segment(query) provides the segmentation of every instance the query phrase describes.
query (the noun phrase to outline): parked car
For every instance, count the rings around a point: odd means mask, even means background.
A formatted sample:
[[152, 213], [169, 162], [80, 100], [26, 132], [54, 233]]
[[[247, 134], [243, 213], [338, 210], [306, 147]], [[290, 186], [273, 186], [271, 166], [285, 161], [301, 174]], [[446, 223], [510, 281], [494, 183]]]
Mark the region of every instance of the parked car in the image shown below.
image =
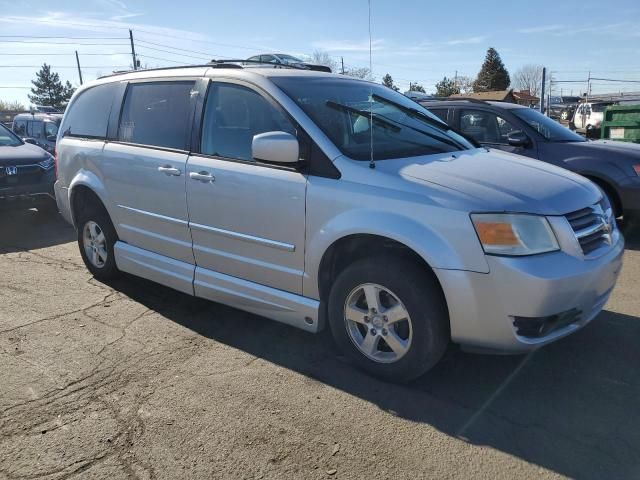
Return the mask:
[[62, 114], [40, 113], [23, 113], [15, 116], [13, 120], [12, 129], [15, 133], [29, 143], [33, 143], [51, 153], [55, 151], [56, 140], [59, 127], [62, 120]]
[[306, 62], [299, 58], [286, 54], [262, 54], [251, 57], [246, 60], [249, 62], [257, 62], [288, 66], [316, 71], [331, 72], [330, 68], [326, 66]]
[[599, 138], [601, 124], [604, 118], [604, 112], [608, 106], [613, 105], [613, 102], [586, 102], [578, 105], [574, 113], [572, 122], [572, 126], [576, 131], [584, 134], [588, 138]]
[[110, 279], [122, 271], [147, 278], [188, 294], [220, 302], [316, 333], [328, 324], [339, 347], [360, 367], [390, 381], [406, 381], [419, 375], [438, 362], [451, 340], [468, 348], [487, 351], [527, 352], [574, 332], [591, 321], [604, 306], [616, 282], [622, 263], [623, 240], [601, 191], [589, 180], [560, 168], [506, 153], [477, 147], [408, 98], [381, 85], [338, 75], [294, 69], [242, 68], [217, 64], [217, 68], [197, 67], [136, 72], [111, 76], [80, 88], [70, 102], [59, 133], [56, 196], [63, 216], [76, 226], [80, 253], [89, 271], [99, 279]]
[[640, 145], [609, 141], [589, 141], [533, 109], [509, 103], [473, 101], [443, 101], [422, 104], [428, 109], [452, 127], [487, 147], [530, 157], [571, 170], [586, 177], [598, 185], [608, 197], [616, 216], [640, 217]]
[[548, 116], [553, 119], [563, 122], [568, 122], [572, 120], [576, 108], [581, 97], [556, 96], [550, 98], [550, 102]]
[[3, 125], [0, 125], [0, 209], [23, 208], [34, 208], [49, 214], [57, 211], [53, 188], [55, 178], [53, 157], [48, 153], [39, 147], [25, 142]]

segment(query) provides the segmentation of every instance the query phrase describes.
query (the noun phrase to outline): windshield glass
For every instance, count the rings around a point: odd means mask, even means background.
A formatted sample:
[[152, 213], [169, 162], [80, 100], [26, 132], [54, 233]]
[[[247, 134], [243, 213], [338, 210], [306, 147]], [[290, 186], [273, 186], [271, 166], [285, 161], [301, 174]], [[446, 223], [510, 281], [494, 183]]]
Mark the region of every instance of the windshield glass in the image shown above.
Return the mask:
[[7, 128], [0, 124], [0, 146], [17, 146], [22, 145], [22, 141]]
[[368, 82], [337, 78], [316, 78], [272, 77], [272, 81], [288, 95], [321, 129], [344, 155], [356, 160], [368, 161], [371, 157], [371, 143], [373, 147], [373, 160], [408, 157], [471, 149], [475, 147], [471, 143], [451, 130], [435, 116], [408, 98], [386, 87]]
[[302, 60], [293, 56], [285, 54], [278, 54], [278, 57], [282, 60], [287, 62], [298, 63], [302, 63]]
[[512, 110], [512, 113], [524, 121], [547, 139], [551, 141], [568, 142], [580, 142], [585, 141], [583, 137], [573, 132], [559, 123], [545, 116], [536, 110], [527, 108], [517, 108]]

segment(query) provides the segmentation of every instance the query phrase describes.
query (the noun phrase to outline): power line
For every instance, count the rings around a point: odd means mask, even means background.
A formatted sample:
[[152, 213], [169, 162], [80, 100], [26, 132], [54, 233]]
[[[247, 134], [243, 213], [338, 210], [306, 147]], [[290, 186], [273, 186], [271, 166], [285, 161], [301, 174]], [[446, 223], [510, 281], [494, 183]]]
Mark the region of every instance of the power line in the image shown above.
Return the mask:
[[[0, 68], [41, 68], [43, 65], [0, 65]], [[103, 69], [129, 68], [129, 66], [83, 66], [83, 69], [91, 68], [98, 69], [105, 68]], [[76, 64], [71, 66], [50, 66], [50, 68], [59, 69], [71, 68], [75, 69], [77, 68]]]
[[68, 45], [91, 46], [119, 46], [128, 45], [125, 43], [88, 43], [66, 42], [37, 41], [13, 40], [0, 40], [0, 43], [7, 43], [30, 44], [34, 44], [57, 45]]
[[153, 50], [154, 51], [167, 53], [173, 55], [177, 55], [185, 57], [193, 58], [201, 60], [210, 60], [212, 57], [195, 56], [179, 52], [172, 52], [167, 50], [151, 47], [144, 45], [138, 45], [138, 49], [142, 48], [145, 49]]
[[81, 40], [120, 40], [125, 38], [123, 37], [99, 37], [95, 36], [89, 37], [81, 37], [59, 36], [50, 36], [28, 35], [0, 35], [0, 38], [12, 38], [35, 39], [58, 39]]
[[[141, 43], [145, 46], [144, 44], [152, 45], [167, 48], [184, 52], [199, 54], [206, 56], [208, 60], [209, 59], [217, 57], [228, 58], [234, 58], [232, 57], [216, 54], [209, 52], [205, 52], [188, 49], [186, 49], [175, 47], [169, 45], [151, 42], [144, 40], [137, 40], [137, 43]], [[178, 53], [172, 52], [166, 52], [171, 53], [177, 54]], [[151, 47], [145, 47], [147, 48], [154, 49]]]
[[[11, 56], [71, 56], [75, 54], [73, 52], [65, 53], [1, 53], [0, 51], [0, 55]], [[82, 53], [83, 56], [100, 56], [123, 55], [129, 55], [131, 52], [117, 52], [115, 53]]]
[[191, 65], [189, 63], [181, 62], [174, 60], [163, 58], [152, 56], [151, 56], [144, 54], [139, 54], [136, 56], [140, 57], [157, 60], [161, 61], [165, 61], [174, 63], [187, 66], [187, 65]]

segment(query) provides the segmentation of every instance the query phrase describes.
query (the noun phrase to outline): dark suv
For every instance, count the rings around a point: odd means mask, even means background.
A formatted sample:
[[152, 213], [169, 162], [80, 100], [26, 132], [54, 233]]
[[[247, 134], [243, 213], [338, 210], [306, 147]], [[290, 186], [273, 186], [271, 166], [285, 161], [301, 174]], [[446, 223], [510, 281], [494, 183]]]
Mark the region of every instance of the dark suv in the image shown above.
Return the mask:
[[35, 207], [47, 213], [57, 212], [53, 187], [55, 180], [55, 162], [53, 156], [37, 146], [25, 142], [4, 126], [0, 124], [0, 209], [10, 208]]
[[54, 154], [58, 129], [60, 125], [63, 115], [58, 113], [25, 113], [16, 115], [13, 121], [13, 131], [27, 142], [35, 144], [49, 152]]
[[510, 103], [469, 100], [419, 102], [452, 127], [486, 147], [494, 148], [526, 156], [560, 166], [583, 175], [601, 187], [609, 198], [617, 216], [640, 217], [640, 145], [606, 140], [589, 141], [534, 109]]

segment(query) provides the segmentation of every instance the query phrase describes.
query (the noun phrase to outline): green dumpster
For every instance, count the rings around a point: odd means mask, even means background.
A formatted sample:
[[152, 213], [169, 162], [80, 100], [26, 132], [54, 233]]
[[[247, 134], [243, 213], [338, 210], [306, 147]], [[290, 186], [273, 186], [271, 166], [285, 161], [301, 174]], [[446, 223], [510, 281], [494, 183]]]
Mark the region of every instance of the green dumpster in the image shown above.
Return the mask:
[[601, 126], [601, 138], [615, 140], [640, 143], [640, 104], [632, 105], [614, 105], [610, 106], [605, 110], [603, 120]]

